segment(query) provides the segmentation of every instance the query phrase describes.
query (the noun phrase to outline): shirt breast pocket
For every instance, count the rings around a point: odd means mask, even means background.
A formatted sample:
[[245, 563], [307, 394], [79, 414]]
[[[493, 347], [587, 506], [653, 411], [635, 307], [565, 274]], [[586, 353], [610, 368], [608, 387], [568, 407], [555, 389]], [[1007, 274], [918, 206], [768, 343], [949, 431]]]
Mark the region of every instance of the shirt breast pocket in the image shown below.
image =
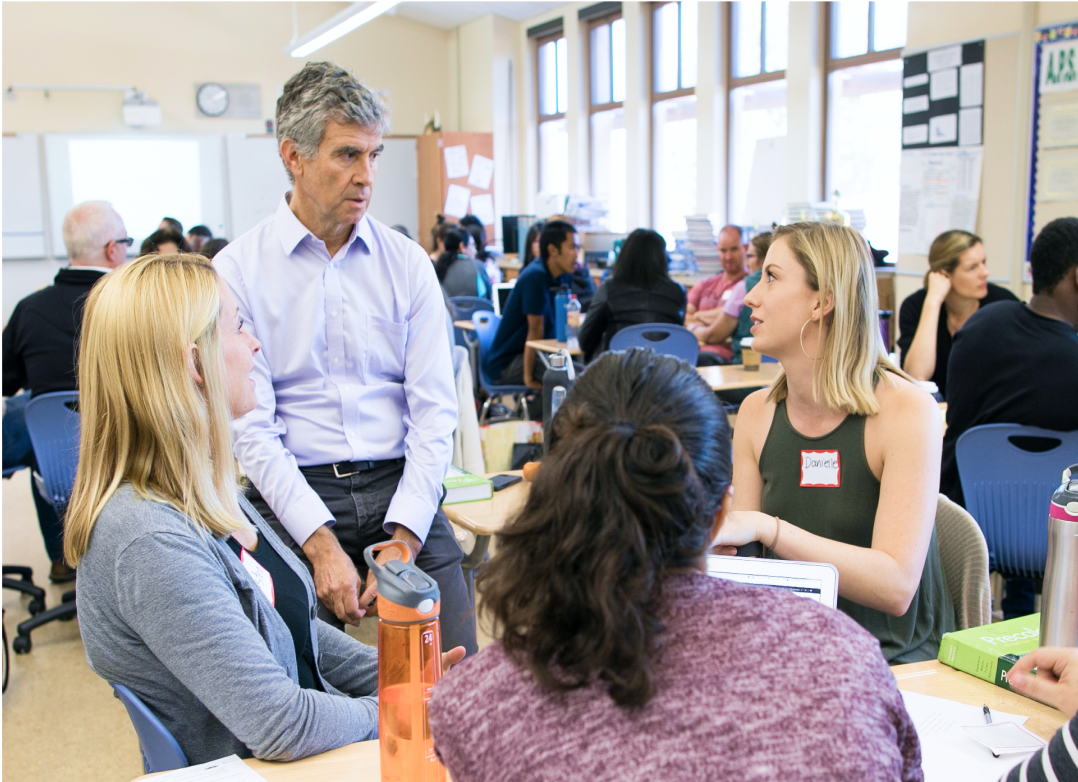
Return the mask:
[[369, 314], [367, 318], [367, 344], [365, 354], [365, 376], [370, 380], [377, 380], [403, 382], [405, 371], [408, 324], [395, 322]]

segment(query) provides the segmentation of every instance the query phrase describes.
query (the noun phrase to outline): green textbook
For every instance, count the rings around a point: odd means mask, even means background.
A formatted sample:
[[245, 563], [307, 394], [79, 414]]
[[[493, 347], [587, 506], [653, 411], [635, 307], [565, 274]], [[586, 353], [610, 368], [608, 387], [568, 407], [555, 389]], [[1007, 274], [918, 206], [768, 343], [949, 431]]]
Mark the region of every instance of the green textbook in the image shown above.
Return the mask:
[[493, 494], [493, 488], [490, 480], [450, 465], [443, 483], [447, 493], [441, 504], [445, 505], [486, 499], [490, 499]]
[[940, 662], [1006, 689], [1011, 689], [1004, 676], [1021, 656], [1038, 647], [1040, 640], [1040, 613], [946, 634], [942, 638], [938, 658]]

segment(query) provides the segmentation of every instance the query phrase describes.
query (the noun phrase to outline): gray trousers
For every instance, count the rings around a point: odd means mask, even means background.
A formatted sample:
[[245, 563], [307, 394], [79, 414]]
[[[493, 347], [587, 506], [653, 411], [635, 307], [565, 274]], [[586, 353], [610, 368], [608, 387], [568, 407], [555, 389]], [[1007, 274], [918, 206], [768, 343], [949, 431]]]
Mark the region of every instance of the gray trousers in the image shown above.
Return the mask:
[[[324, 502], [335, 519], [332, 529], [345, 553], [352, 559], [361, 577], [366, 578], [368, 569], [362, 553], [367, 546], [388, 540], [391, 536], [383, 530], [383, 521], [403, 473], [403, 459], [379, 463], [373, 469], [338, 479], [328, 467], [299, 468], [310, 486]], [[438, 583], [441, 594], [441, 612], [440, 619], [443, 651], [459, 646], [464, 646], [469, 657], [477, 653], [474, 610], [461, 566], [463, 552], [455, 538], [445, 513], [439, 508], [433, 519], [430, 530], [415, 564]], [[313, 566], [277, 518], [254, 486], [248, 485], [246, 496], [279, 536], [313, 572]], [[321, 604], [318, 615], [325, 621], [339, 628], [343, 626], [340, 620]]]

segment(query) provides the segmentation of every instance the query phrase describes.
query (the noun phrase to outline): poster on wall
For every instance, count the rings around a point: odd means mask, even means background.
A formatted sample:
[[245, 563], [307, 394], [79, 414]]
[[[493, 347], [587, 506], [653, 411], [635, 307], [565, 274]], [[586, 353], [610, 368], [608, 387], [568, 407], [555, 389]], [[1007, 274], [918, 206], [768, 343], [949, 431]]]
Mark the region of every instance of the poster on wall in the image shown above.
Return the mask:
[[904, 150], [949, 146], [972, 147], [982, 145], [985, 42], [981, 40], [937, 48], [904, 57], [903, 66], [903, 126], [902, 145]]
[[899, 253], [927, 255], [932, 240], [945, 230], [958, 229], [974, 232], [977, 216], [983, 157], [983, 147], [952, 147], [903, 150], [900, 175], [899, 238]]

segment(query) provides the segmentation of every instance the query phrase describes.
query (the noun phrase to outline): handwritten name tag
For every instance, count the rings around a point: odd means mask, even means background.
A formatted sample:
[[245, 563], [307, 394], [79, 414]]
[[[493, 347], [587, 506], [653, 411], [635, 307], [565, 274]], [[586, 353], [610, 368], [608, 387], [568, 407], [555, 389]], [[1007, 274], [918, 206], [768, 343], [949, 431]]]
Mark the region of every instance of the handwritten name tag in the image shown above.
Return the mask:
[[801, 450], [801, 478], [800, 487], [840, 487], [840, 457], [838, 451]]
[[241, 548], [241, 554], [240, 559], [251, 578], [264, 594], [271, 604], [275, 606], [275, 594], [272, 576], [245, 548]]

